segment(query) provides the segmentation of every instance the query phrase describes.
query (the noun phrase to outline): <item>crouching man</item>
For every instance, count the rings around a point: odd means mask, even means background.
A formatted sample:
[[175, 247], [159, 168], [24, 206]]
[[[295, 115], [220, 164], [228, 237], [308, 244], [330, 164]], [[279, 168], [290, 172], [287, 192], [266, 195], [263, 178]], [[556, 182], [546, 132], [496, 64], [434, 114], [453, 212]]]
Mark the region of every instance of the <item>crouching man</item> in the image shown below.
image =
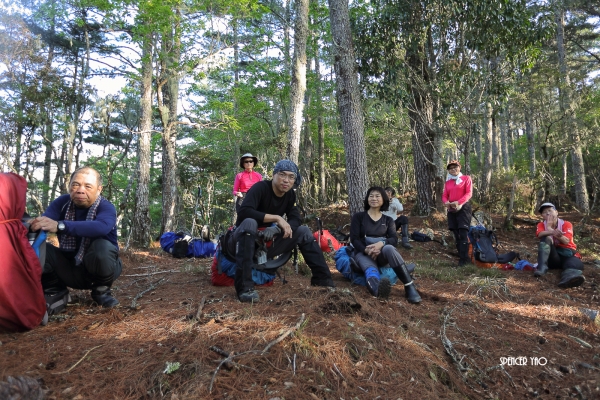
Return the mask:
[[312, 273], [311, 285], [334, 287], [330, 272], [321, 250], [308, 227], [301, 225], [301, 217], [296, 205], [296, 195], [293, 189], [302, 184], [297, 165], [289, 160], [281, 160], [276, 165], [273, 172], [273, 179], [259, 182], [252, 186], [247, 193], [237, 217], [236, 228], [227, 245], [230, 254], [235, 254], [237, 267], [235, 278], [235, 287], [239, 300], [243, 302], [257, 302], [260, 296], [254, 289], [254, 282], [252, 278], [252, 269], [255, 263], [254, 256], [258, 229], [267, 227], [263, 232], [263, 240], [268, 241], [274, 240], [272, 245], [267, 252], [267, 259], [291, 251], [297, 245]]
[[59, 241], [59, 249], [49, 243], [46, 248], [46, 257], [42, 275], [42, 284], [45, 295], [50, 296], [63, 291], [68, 287], [79, 289], [91, 289], [92, 299], [100, 306], [110, 308], [119, 304], [118, 300], [112, 296], [110, 288], [114, 281], [121, 274], [122, 264], [119, 255], [116, 226], [116, 210], [113, 204], [100, 195], [102, 188], [102, 179], [97, 170], [84, 166], [73, 173], [69, 183], [69, 194], [62, 195], [52, 202], [42, 216], [31, 220], [31, 229], [35, 231], [42, 230], [56, 233]]
[[538, 223], [536, 235], [540, 240], [538, 247], [538, 264], [537, 269], [533, 275], [537, 277], [544, 275], [550, 268], [559, 268], [562, 270], [561, 279], [558, 285], [561, 288], [568, 288], [580, 286], [584, 283], [585, 279], [583, 272], [584, 267], [576, 246], [573, 240], [573, 228], [571, 223], [558, 218], [558, 213], [555, 207], [552, 203], [545, 203], [540, 206], [538, 210], [542, 216], [543, 221]]

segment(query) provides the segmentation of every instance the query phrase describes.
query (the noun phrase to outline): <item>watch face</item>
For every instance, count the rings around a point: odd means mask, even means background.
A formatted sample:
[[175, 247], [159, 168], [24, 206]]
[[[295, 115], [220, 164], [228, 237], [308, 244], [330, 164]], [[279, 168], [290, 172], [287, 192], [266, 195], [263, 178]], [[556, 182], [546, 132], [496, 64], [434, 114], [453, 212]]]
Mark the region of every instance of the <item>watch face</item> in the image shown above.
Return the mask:
[[59, 222], [61, 223], [58, 223], [58, 230], [62, 231], [63, 230], [65, 229], [65, 224], [63, 222]]

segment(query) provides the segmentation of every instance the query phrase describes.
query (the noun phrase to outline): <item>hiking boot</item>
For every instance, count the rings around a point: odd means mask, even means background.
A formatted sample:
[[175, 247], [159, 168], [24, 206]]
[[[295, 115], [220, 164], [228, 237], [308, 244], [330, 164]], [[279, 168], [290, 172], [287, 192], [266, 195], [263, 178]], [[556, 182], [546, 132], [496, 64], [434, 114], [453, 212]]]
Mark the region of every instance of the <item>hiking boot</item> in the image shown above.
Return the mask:
[[408, 224], [402, 224], [401, 227], [402, 242], [402, 246], [407, 249], [412, 249], [413, 247], [409, 242], [408, 228]]
[[379, 290], [377, 296], [378, 298], [383, 299], [387, 299], [389, 296], [391, 292], [391, 287], [392, 289], [391, 283], [388, 278], [383, 277], [379, 283]]
[[70, 300], [69, 290], [65, 288], [56, 291], [50, 289], [44, 290], [44, 294], [47, 310], [48, 317], [62, 312], [66, 310], [67, 304]]
[[459, 260], [458, 267], [462, 267], [471, 264], [471, 259], [469, 255], [469, 243], [467, 242], [459, 242], [458, 246], [459, 250]]
[[583, 271], [576, 269], [564, 269], [561, 275], [561, 279], [558, 285], [558, 287], [563, 289], [576, 287], [580, 286], [585, 282], [585, 278], [582, 274]]
[[538, 265], [536, 270], [534, 273], [534, 277], [539, 277], [546, 274], [548, 270], [548, 260], [551, 250], [550, 244], [548, 244], [545, 240], [540, 242], [538, 245]]
[[112, 308], [118, 305], [119, 301], [115, 298], [112, 295], [110, 288], [106, 286], [101, 286], [92, 290], [91, 296], [94, 301], [99, 305], [104, 308]]
[[248, 290], [246, 291], [238, 294], [238, 298], [240, 302], [254, 303], [259, 301], [259, 295], [257, 291], [253, 290]]
[[409, 303], [416, 304], [420, 303], [422, 300], [414, 284], [414, 282], [407, 269], [406, 264], [402, 263], [399, 267], [392, 268], [400, 280], [404, 285], [405, 291], [405, 295]]
[[379, 292], [380, 280], [379, 278], [375, 277], [370, 277], [366, 279], [366, 285], [368, 290], [373, 296], [378, 297]]

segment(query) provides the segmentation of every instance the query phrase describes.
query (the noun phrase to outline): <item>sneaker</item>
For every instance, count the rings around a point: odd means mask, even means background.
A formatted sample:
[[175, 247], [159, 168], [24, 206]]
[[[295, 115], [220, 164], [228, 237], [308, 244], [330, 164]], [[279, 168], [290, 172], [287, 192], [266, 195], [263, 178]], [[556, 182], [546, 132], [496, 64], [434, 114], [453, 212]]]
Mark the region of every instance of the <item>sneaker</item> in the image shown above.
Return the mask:
[[55, 315], [62, 312], [66, 310], [67, 304], [70, 300], [70, 297], [68, 289], [63, 289], [56, 292], [49, 293], [46, 290], [44, 293], [48, 316]]
[[366, 284], [368, 290], [373, 296], [378, 297], [379, 292], [380, 280], [375, 277], [371, 277], [367, 279]]
[[112, 296], [110, 289], [105, 286], [102, 286], [92, 290], [91, 298], [100, 306], [104, 308], [112, 308], [116, 306], [121, 303], [117, 299]]
[[259, 295], [257, 291], [253, 290], [248, 290], [246, 291], [238, 294], [238, 299], [242, 302], [247, 302], [251, 303], [258, 302], [259, 300]]
[[379, 289], [377, 297], [381, 299], [387, 299], [389, 296], [391, 292], [391, 283], [388, 278], [382, 278], [379, 283]]

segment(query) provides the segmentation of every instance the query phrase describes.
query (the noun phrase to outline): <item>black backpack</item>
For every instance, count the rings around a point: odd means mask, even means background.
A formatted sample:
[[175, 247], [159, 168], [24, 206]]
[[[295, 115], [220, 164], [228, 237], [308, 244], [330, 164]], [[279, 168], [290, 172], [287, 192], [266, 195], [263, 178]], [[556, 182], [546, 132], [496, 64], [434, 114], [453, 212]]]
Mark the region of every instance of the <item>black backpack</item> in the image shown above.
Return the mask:
[[413, 241], [420, 242], [427, 242], [432, 241], [431, 237], [427, 235], [426, 234], [415, 230], [410, 236]]
[[510, 262], [515, 258], [518, 257], [518, 253], [513, 251], [503, 254], [497, 254], [498, 241], [494, 232], [487, 229], [481, 225], [471, 226], [468, 235], [470, 243], [471, 241], [473, 252], [473, 257], [478, 261], [485, 263], [499, 263], [504, 264]]

